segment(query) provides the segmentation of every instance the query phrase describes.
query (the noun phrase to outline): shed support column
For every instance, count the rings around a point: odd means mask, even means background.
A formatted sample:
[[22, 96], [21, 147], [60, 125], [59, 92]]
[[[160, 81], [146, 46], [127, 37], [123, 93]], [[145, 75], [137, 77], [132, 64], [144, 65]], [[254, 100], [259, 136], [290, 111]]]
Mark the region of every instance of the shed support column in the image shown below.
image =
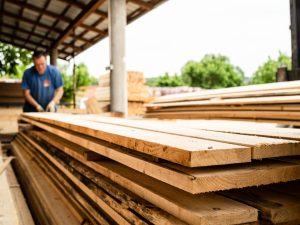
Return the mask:
[[110, 97], [111, 111], [123, 113], [126, 118], [128, 112], [127, 89], [127, 78], [125, 58], [125, 38], [126, 16], [126, 0], [109, 0], [109, 30], [110, 52]]
[[56, 66], [57, 66], [57, 63], [58, 53], [57, 49], [51, 49], [50, 56], [50, 64]]

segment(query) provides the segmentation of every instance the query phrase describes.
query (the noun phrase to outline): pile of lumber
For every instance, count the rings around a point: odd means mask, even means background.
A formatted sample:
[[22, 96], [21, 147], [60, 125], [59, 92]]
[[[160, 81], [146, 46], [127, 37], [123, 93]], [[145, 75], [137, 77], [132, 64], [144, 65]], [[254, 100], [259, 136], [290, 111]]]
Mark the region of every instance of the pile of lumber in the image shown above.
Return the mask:
[[0, 219], [0, 224], [7, 225], [12, 225], [16, 224], [21, 225], [33, 225], [35, 224], [32, 217], [21, 189], [14, 172], [10, 163], [11, 163], [12, 157], [8, 157], [7, 153], [10, 147], [9, 145], [4, 145], [0, 143], [0, 210], [1, 214]]
[[[145, 113], [146, 109], [144, 105], [145, 103], [149, 102], [149, 98], [148, 89], [145, 84], [145, 80], [142, 72], [128, 71], [127, 73], [128, 105], [128, 115], [142, 115]], [[97, 89], [95, 97], [103, 111], [105, 112], [109, 111], [110, 99], [110, 79], [109, 74], [105, 74], [100, 76], [99, 81], [99, 86]]]
[[281, 123], [295, 125], [300, 125], [300, 81], [291, 81], [287, 82], [283, 82], [267, 84], [255, 85], [204, 91], [199, 92], [164, 96], [155, 99], [152, 103], [147, 105], [147, 113], [145, 117], [169, 119], [198, 119], [202, 118], [209, 119], [228, 119], [251, 120]]
[[[33, 126], [21, 132], [12, 144], [21, 172], [30, 168], [29, 162], [41, 167], [45, 177], [52, 180], [69, 201], [76, 212], [92, 224], [215, 224], [258, 224], [258, 219], [274, 224], [300, 222], [300, 198], [277, 194], [278, 190], [266, 191], [264, 187], [259, 190], [256, 186], [297, 180], [300, 179], [300, 132], [293, 129], [256, 127], [264, 133], [243, 133], [241, 128], [239, 132], [213, 131], [192, 125], [167, 121], [145, 120], [131, 120], [118, 118], [100, 117], [93, 115], [68, 115], [45, 113], [22, 114], [21, 120]], [[37, 196], [34, 205], [39, 205]]]
[[20, 80], [6, 79], [1, 79], [0, 82], [0, 105], [3, 106], [9, 106], [13, 105], [15, 106], [19, 106], [23, 105], [24, 101], [24, 99], [21, 87], [21, 82]]
[[0, 82], [0, 141], [4, 139], [6, 139], [6, 135], [10, 135], [16, 133], [18, 130], [18, 126], [17, 121], [18, 117], [22, 112], [22, 107], [24, 102], [24, 98], [22, 92], [21, 86], [21, 82], [19, 80], [5, 79], [1, 79]]
[[203, 89], [199, 87], [180, 86], [179, 86], [175, 87], [148, 87], [148, 91], [150, 96], [152, 97], [156, 97], [168, 95], [183, 93], [188, 93], [202, 91]]

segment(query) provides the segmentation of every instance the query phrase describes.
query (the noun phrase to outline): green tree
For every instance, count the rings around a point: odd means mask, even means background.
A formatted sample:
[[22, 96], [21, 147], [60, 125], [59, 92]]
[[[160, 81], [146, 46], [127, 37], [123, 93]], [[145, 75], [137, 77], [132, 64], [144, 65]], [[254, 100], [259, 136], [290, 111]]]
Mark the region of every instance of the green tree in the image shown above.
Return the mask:
[[181, 76], [179, 76], [176, 74], [172, 76], [171, 76], [167, 73], [166, 73], [161, 76], [154, 78], [149, 79], [151, 80], [147, 80], [147, 84], [150, 86], [163, 87], [170, 87], [183, 86], [184, 84], [184, 83], [181, 78]]
[[244, 77], [244, 72], [240, 68], [235, 66], [231, 64], [229, 58], [225, 56], [219, 55], [209, 54], [211, 55], [205, 55], [199, 62], [195, 61], [190, 61], [185, 64], [181, 71], [182, 75], [183, 82], [190, 86], [195, 87], [200, 87], [208, 89], [213, 89], [218, 88], [239, 86], [243, 85]]
[[90, 76], [88, 70], [87, 66], [83, 63], [81, 63], [76, 66], [76, 87], [86, 86], [91, 85], [96, 85], [98, 84], [98, 80], [94, 77]]
[[14, 45], [7, 44], [0, 42], [0, 76], [16, 77], [20, 78], [22, 74], [20, 70], [27, 67], [31, 62], [32, 54], [30, 51], [16, 47], [12, 46]]
[[279, 55], [276, 61], [270, 58], [269, 56], [267, 61], [261, 65], [253, 75], [251, 79], [251, 84], [256, 84], [271, 83], [276, 81], [276, 74], [278, 67], [282, 66], [286, 66], [289, 69], [291, 69], [291, 58], [288, 56], [280, 52], [279, 51]]
[[[76, 66], [75, 77], [76, 75], [76, 87], [77, 89], [82, 86], [94, 85], [98, 85], [98, 80], [94, 77], [90, 76], [87, 67], [84, 63], [81, 63]], [[67, 74], [67, 66], [65, 66], [59, 65], [59, 69], [62, 75], [62, 76], [64, 83], [64, 94], [62, 100], [64, 102], [71, 102], [73, 97], [73, 76]]]

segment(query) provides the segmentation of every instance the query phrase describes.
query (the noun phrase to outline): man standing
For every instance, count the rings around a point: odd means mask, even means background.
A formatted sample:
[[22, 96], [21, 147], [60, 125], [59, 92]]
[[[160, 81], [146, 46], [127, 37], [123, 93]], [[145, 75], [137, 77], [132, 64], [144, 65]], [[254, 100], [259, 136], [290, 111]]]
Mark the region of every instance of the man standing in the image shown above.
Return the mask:
[[56, 112], [56, 106], [59, 102], [63, 94], [63, 83], [61, 75], [57, 68], [51, 65], [47, 65], [47, 57], [46, 53], [40, 51], [36, 51], [33, 55], [33, 60], [34, 66], [28, 69], [24, 72], [21, 85], [25, 99], [25, 103], [23, 107], [23, 112], [42, 112], [46, 111], [51, 112]]

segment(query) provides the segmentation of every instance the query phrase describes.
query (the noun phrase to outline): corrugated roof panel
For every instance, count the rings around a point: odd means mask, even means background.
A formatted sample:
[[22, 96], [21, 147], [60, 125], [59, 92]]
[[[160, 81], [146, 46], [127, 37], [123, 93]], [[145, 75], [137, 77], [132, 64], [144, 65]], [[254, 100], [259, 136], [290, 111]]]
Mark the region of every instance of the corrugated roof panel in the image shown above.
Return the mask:
[[103, 3], [98, 9], [106, 13], [108, 13], [108, 1], [107, 1]]
[[41, 43], [46, 46], [51, 46], [51, 42], [47, 40], [43, 40]]
[[97, 36], [97, 33], [92, 31], [89, 31], [85, 34], [84, 34], [83, 38], [85, 38], [90, 40]]
[[[108, 18], [106, 18], [98, 24], [94, 23], [100, 20], [101, 15], [107, 17], [108, 7], [108, 0], [103, 1], [85, 0], [68, 1], [66, 0], [41, 0], [37, 1], [29, 0], [0, 0], [5, 3], [0, 6], [0, 13], [2, 24], [0, 21], [0, 41], [11, 43], [15, 40], [18, 40], [18, 46], [24, 39], [28, 39], [27, 43], [20, 45], [30, 49], [43, 49], [49, 51], [51, 46], [55, 46], [59, 51], [58, 56], [67, 59], [78, 54], [106, 36], [108, 33]], [[148, 10], [139, 10], [144, 8], [130, 1], [126, 4], [127, 16], [130, 15], [129, 22], [149, 11], [152, 5], [155, 7], [167, 0], [142, 0], [150, 3]], [[77, 18], [83, 10], [88, 13], [84, 20]], [[72, 49], [73, 34], [77, 37], [75, 44], [78, 48]], [[97, 12], [92, 10], [97, 5]], [[64, 48], [68, 48], [68, 53], [65, 52]], [[40, 37], [47, 36], [44, 38]]]
[[32, 31], [33, 27], [33, 25], [29, 23], [25, 22], [19, 21], [19, 27], [23, 27], [21, 28], [30, 32]]
[[52, 3], [48, 5], [47, 10], [54, 13], [58, 14], [62, 14], [65, 9], [65, 8], [67, 5], [67, 4], [61, 1], [55, 1], [55, 0], [51, 2]]
[[81, 27], [77, 27], [75, 30], [75, 35], [77, 36], [84, 32], [86, 29], [85, 29]]
[[4, 7], [5, 11], [15, 14], [19, 12], [21, 8], [21, 7], [15, 4], [7, 2], [5, 2]]
[[76, 47], [80, 47], [84, 45], [86, 43], [80, 40], [76, 40], [75, 43], [75, 44]]
[[36, 46], [30, 43], [26, 43], [25, 46], [29, 49], [34, 49], [35, 47]]
[[93, 13], [91, 14], [84, 20], [84, 24], [90, 26], [92, 26], [95, 22], [101, 18], [102, 17], [96, 14]]
[[17, 30], [16, 32], [16, 36], [19, 37], [24, 38], [22, 39], [27, 39], [29, 37], [29, 33], [27, 33], [20, 31]]
[[12, 39], [4, 34], [1, 36], [1, 39], [7, 42], [10, 42], [11, 40]]
[[61, 30], [65, 30], [68, 26], [68, 23], [64, 21], [60, 20], [59, 21], [55, 26], [55, 28], [57, 28]]
[[31, 10], [30, 10], [26, 8], [23, 10], [23, 17], [27, 17], [25, 18], [32, 20], [30, 21], [38, 22], [37, 20], [40, 14], [38, 12]]
[[37, 42], [35, 43], [40, 43], [42, 40], [42, 38], [34, 35], [31, 35], [30, 37], [30, 41]]
[[83, 3], [81, 4], [87, 5], [92, 1], [90, 0], [78, 0], [78, 2]]
[[73, 40], [73, 38], [69, 36], [70, 37], [67, 37], [64, 41], [65, 44], [70, 44]]
[[108, 28], [108, 19], [103, 20], [100, 24], [99, 23], [96, 27], [96, 28], [104, 31], [105, 30]]
[[10, 17], [4, 16], [3, 17], [3, 23], [6, 24], [14, 26], [16, 22], [16, 20]]
[[59, 45], [57, 48], [59, 50], [61, 50], [65, 47], [63, 45]]
[[73, 52], [73, 48], [69, 47], [65, 49], [65, 52], [70, 53], [71, 53]]
[[41, 0], [37, 1], [29, 1], [29, 3], [35, 6], [40, 8], [44, 8], [46, 4], [47, 0]]
[[136, 4], [129, 2], [127, 4], [127, 15], [131, 14], [132, 13], [138, 9], [139, 9], [139, 6]]
[[53, 18], [46, 15], [43, 15], [40, 20], [40, 23], [51, 27], [52, 25], [53, 27], [53, 25], [56, 20], [56, 19]]
[[41, 27], [36, 27], [35, 30], [36, 35], [37, 34], [44, 35], [47, 33], [47, 30]]
[[9, 27], [6, 27], [1, 29], [4, 30], [8, 32], [12, 32], [13, 30], [13, 29]]
[[18, 45], [22, 45], [21, 46], [25, 44], [25, 42], [23, 41], [18, 40], [14, 40], [14, 43]]
[[70, 17], [68, 18], [74, 19], [78, 16], [81, 11], [81, 9], [79, 9], [79, 8], [75, 6], [71, 6], [69, 10], [65, 13], [65, 16]]
[[59, 37], [59, 34], [55, 32], [50, 32], [48, 36], [49, 38], [56, 39]]

